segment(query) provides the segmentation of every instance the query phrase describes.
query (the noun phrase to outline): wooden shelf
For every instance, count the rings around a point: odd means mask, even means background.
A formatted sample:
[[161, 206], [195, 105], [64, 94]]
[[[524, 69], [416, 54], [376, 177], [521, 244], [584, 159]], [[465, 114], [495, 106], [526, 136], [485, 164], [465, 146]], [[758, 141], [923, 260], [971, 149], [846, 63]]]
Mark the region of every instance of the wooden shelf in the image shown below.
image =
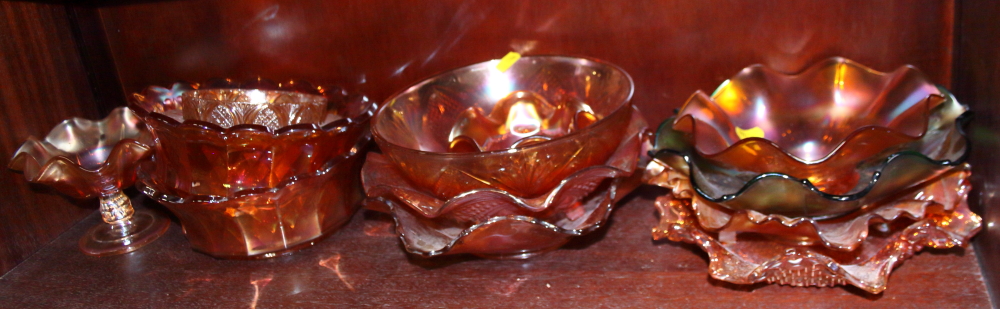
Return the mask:
[[[974, 249], [924, 250], [895, 270], [884, 293], [875, 296], [852, 287], [802, 288], [761, 284], [741, 287], [708, 278], [706, 256], [699, 248], [667, 241], [652, 241], [650, 231], [657, 219], [651, 201], [660, 191], [647, 187], [627, 198], [614, 213], [610, 225], [570, 243], [567, 247], [526, 261], [483, 260], [468, 255], [427, 259], [406, 256], [392, 230], [393, 225], [386, 216], [362, 210], [339, 232], [309, 248], [287, 256], [255, 261], [220, 260], [192, 251], [176, 223], [159, 241], [127, 255], [98, 258], [86, 256], [77, 250], [77, 241], [84, 231], [100, 221], [98, 214], [89, 216], [0, 279], [0, 299], [6, 307], [38, 306], [49, 307], [246, 307], [255, 304], [262, 308], [285, 307], [349, 307], [372, 306], [407, 307], [591, 307], [598, 306], [643, 308], [660, 307], [790, 307], [794, 306], [839, 308], [880, 307], [940, 307], [989, 308], [991, 304]], [[139, 197], [136, 205], [148, 205], [152, 201]]]
[[[749, 64], [759, 63], [790, 73], [832, 56], [843, 56], [883, 72], [908, 64], [916, 66], [933, 81], [947, 87], [977, 114], [969, 129], [972, 142], [973, 188], [969, 205], [984, 218], [984, 230], [975, 238], [975, 248], [924, 251], [897, 267], [884, 294], [872, 295], [855, 288], [796, 288], [771, 285], [737, 286], [709, 279], [705, 254], [695, 246], [651, 241], [650, 231], [656, 220], [652, 202], [657, 190], [645, 187], [617, 209], [610, 225], [561, 249], [528, 261], [493, 261], [461, 256], [426, 260], [405, 255], [385, 216], [362, 211], [340, 232], [290, 256], [258, 261], [220, 261], [191, 250], [176, 223], [164, 238], [146, 248], [124, 256], [92, 258], [77, 251], [77, 239], [99, 220], [94, 201], [72, 201], [10, 172], [0, 175], [0, 274], [0, 307], [247, 307], [301, 307], [383, 305], [402, 307], [511, 307], [516, 306], [699, 307], [991, 307], [988, 291], [1000, 296], [1000, 244], [1000, 194], [1000, 167], [994, 156], [1000, 148], [1000, 47], [995, 41], [1000, 35], [1000, 2], [970, 0], [872, 1], [673, 1], [669, 0], [435, 1], [433, 5], [413, 5], [412, 1], [300, 0], [239, 1], [45, 0], [0, 2], [0, 57], [0, 165], [6, 166], [8, 158], [29, 135], [41, 135], [61, 120], [74, 116], [97, 118], [125, 102], [125, 95], [149, 85], [163, 85], [178, 80], [202, 81], [213, 77], [299, 79], [357, 90], [377, 101], [434, 73], [501, 56], [509, 51], [588, 56], [615, 63], [630, 73], [637, 84], [633, 101], [652, 125], [663, 121], [696, 90], [709, 91]], [[162, 209], [144, 197], [135, 204]]]

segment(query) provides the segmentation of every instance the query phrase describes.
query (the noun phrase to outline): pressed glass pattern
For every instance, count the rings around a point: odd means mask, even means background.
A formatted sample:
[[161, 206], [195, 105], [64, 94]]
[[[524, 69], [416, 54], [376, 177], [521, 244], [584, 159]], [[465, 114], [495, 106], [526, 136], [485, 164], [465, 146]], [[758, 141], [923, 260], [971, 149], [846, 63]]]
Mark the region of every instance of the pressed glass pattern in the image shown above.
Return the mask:
[[[358, 207], [360, 183], [358, 177], [362, 154], [370, 140], [369, 121], [377, 106], [364, 96], [350, 94], [337, 87], [316, 87], [301, 81], [278, 83], [260, 79], [240, 83], [225, 79], [216, 79], [203, 84], [177, 83], [170, 89], [153, 87], [132, 96], [131, 107], [144, 116], [156, 141], [152, 163], [145, 166], [141, 174], [143, 191], [167, 207], [179, 218], [192, 245], [197, 250], [221, 258], [267, 258], [308, 246], [346, 222]], [[326, 103], [318, 122], [300, 123], [274, 128], [259, 124], [237, 124], [225, 127], [200, 119], [187, 119], [192, 97], [200, 93], [218, 97], [247, 96], [255, 91], [265, 94], [264, 101], [291, 100], [295, 98], [323, 98]], [[294, 111], [275, 108], [277, 119], [292, 119]], [[217, 103], [205, 103], [216, 107]]]
[[[675, 189], [689, 186], [683, 176], [668, 168], [655, 176], [657, 182], [674, 187], [673, 193], [657, 198], [656, 203], [660, 216], [660, 224], [653, 229], [653, 238], [697, 244], [709, 254], [709, 273], [713, 278], [739, 284], [765, 282], [799, 286], [828, 286], [851, 284], [871, 293], [879, 293], [885, 289], [888, 277], [894, 267], [923, 248], [947, 248], [966, 245], [971, 237], [981, 229], [981, 218], [969, 210], [966, 199], [970, 189], [969, 165], [963, 165], [920, 188], [889, 201], [877, 205], [854, 218], [830, 222], [805, 221], [773, 217], [766, 219], [747, 214], [712, 213], [707, 221], [702, 212], [712, 207], [695, 207], [689, 191]], [[854, 238], [853, 247], [836, 247], [825, 241], [837, 238], [848, 240]], [[705, 226], [709, 225], [724, 226], [722, 230]], [[718, 207], [709, 212], [719, 212]], [[831, 232], [838, 235], [823, 235]]]
[[494, 258], [525, 258], [559, 247], [570, 238], [596, 229], [607, 217], [615, 200], [632, 188], [627, 182], [635, 169], [646, 138], [646, 123], [629, 102], [632, 92], [631, 78], [617, 67], [594, 60], [554, 56], [526, 56], [503, 72], [496, 68], [497, 60], [457, 69], [428, 79], [390, 98], [373, 119], [373, 137], [385, 155], [372, 154], [367, 158], [362, 177], [369, 199], [367, 207], [392, 214], [396, 221], [397, 231], [407, 251], [422, 256], [467, 253]]

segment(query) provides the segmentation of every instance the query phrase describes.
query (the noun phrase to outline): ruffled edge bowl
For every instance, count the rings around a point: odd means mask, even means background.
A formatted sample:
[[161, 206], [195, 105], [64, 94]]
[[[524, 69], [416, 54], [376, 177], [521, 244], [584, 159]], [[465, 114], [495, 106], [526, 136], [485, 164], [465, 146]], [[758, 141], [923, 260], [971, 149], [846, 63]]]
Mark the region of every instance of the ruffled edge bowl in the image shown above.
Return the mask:
[[[868, 195], [873, 192], [884, 194], [900, 189], [884, 183], [899, 182], [900, 175], [917, 169], [909, 169], [910, 164], [918, 164], [923, 175], [902, 175], [912, 184], [907, 187], [919, 185], [922, 181], [933, 178], [965, 161], [970, 154], [971, 142], [966, 136], [964, 127], [972, 118], [972, 113], [945, 90], [941, 89], [947, 97], [938, 107], [942, 114], [937, 124], [945, 135], [943, 139], [952, 141], [950, 145], [939, 145], [938, 141], [926, 140], [942, 137], [926, 135], [914, 143], [915, 147], [924, 148], [919, 151], [900, 147], [877, 157], [864, 173], [857, 171], [865, 166], [856, 166], [855, 171], [861, 178], [848, 194], [832, 194], [824, 192], [808, 179], [802, 179], [781, 173], [761, 173], [742, 183], [737, 190], [723, 193], [723, 188], [704, 188], [703, 182], [709, 181], [703, 173], [704, 166], [714, 167], [712, 162], [701, 159], [697, 153], [691, 153], [689, 146], [682, 142], [681, 133], [673, 130], [668, 120], [661, 125], [657, 133], [654, 157], [676, 156], [682, 158], [688, 172], [694, 173], [690, 178], [692, 188], [701, 198], [734, 210], [753, 210], [773, 214], [781, 214], [793, 217], [808, 217], [829, 218], [845, 214], [883, 198], [878, 194]], [[782, 194], [773, 194], [784, 200], [808, 201], [812, 207], [791, 210], [776, 206], [784, 202], [745, 197], [766, 195], [779, 187]], [[956, 147], [962, 147], [955, 153], [940, 153]], [[929, 155], [920, 151], [937, 152]], [[953, 120], [950, 115], [958, 115]]]
[[[485, 257], [523, 259], [558, 248], [572, 237], [586, 234], [602, 226], [610, 214], [615, 202], [634, 188], [641, 174], [635, 172], [647, 143], [646, 123], [638, 112], [633, 114], [628, 131], [628, 138], [622, 140], [612, 156], [604, 165], [587, 167], [562, 180], [559, 186], [536, 198], [526, 199], [497, 189], [478, 189], [463, 193], [444, 201], [413, 187], [405, 178], [401, 177], [386, 157], [373, 153], [368, 156], [362, 175], [364, 186], [369, 197], [366, 208], [392, 214], [396, 225], [397, 232], [407, 252], [424, 257], [430, 257], [447, 254], [469, 253]], [[498, 246], [478, 237], [491, 235], [488, 231], [505, 228], [517, 230], [509, 240]], [[414, 236], [407, 232], [407, 226], [418, 227], [422, 230], [429, 226], [446, 226], [447, 233], [431, 228], [421, 236]], [[536, 236], [544, 239], [541, 245], [518, 239], [537, 239]], [[421, 237], [434, 237], [433, 248], [426, 248], [427, 241]], [[373, 175], [375, 170], [390, 171], [390, 175]], [[576, 213], [574, 219], [567, 213], [575, 210], [584, 210]], [[561, 219], [554, 223], [546, 221], [552, 218]], [[578, 201], [572, 205], [562, 205], [573, 201]]]
[[[116, 187], [121, 188], [131, 186], [135, 179], [134, 169], [137, 163], [149, 157], [153, 153], [148, 145], [151, 138], [139, 118], [126, 108], [120, 107], [115, 109], [106, 117], [99, 121], [77, 118], [68, 119], [55, 126], [42, 141], [31, 135], [15, 153], [8, 166], [11, 169], [23, 172], [28, 181], [48, 185], [67, 195], [77, 198], [89, 198], [102, 194], [100, 185], [111, 181], [116, 182]], [[94, 166], [82, 166], [77, 159], [80, 155], [71, 153], [56, 146], [81, 137], [104, 135], [87, 133], [94, 130], [101, 131], [125, 132], [124, 128], [131, 128], [131, 137], [124, 137], [117, 141], [108, 153], [107, 157]], [[109, 125], [122, 126], [121, 130], [108, 130]], [[73, 147], [84, 147], [86, 145], [76, 145]]]

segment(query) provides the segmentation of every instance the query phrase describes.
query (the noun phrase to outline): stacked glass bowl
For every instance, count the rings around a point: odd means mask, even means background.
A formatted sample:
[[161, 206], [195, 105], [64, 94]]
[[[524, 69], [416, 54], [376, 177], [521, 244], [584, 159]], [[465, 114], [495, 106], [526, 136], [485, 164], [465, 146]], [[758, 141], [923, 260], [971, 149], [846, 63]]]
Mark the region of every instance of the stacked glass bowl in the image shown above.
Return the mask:
[[315, 87], [305, 82], [276, 83], [258, 79], [242, 83], [226, 80], [216, 80], [203, 84], [177, 83], [171, 88], [151, 87], [133, 96], [129, 106], [143, 118], [154, 138], [152, 160], [140, 166], [138, 185], [143, 192], [161, 203], [177, 216], [194, 249], [219, 258], [251, 258], [270, 257], [311, 245], [320, 238], [331, 233], [348, 221], [356, 210], [362, 197], [359, 178], [362, 152], [370, 138], [368, 123], [376, 107], [363, 96], [346, 94], [343, 90]]
[[391, 214], [396, 222], [396, 230], [408, 252], [426, 257], [444, 254], [469, 253], [492, 258], [525, 258], [557, 248], [573, 237], [593, 231], [605, 222], [615, 202], [631, 189], [623, 181], [632, 175], [638, 164], [646, 123], [630, 103], [633, 87], [632, 79], [618, 67], [591, 59], [551, 56], [522, 57], [508, 68], [496, 60], [459, 68], [425, 80], [391, 97], [379, 110], [372, 123], [373, 135], [382, 152], [369, 154], [362, 172], [369, 208]]
[[824, 286], [850, 284], [876, 294], [885, 288], [888, 275], [899, 262], [924, 247], [945, 248], [964, 244], [980, 229], [980, 218], [968, 210], [969, 166], [963, 162], [970, 148], [961, 128], [969, 118], [968, 109], [942, 88], [928, 82], [919, 71], [907, 65], [891, 73], [881, 73], [842, 58], [832, 58], [795, 75], [781, 74], [758, 65], [749, 67], [722, 84], [710, 97], [697, 91], [677, 113], [658, 128], [653, 161], [646, 167], [645, 182], [671, 189], [671, 193], [656, 200], [661, 222], [653, 231], [654, 238], [695, 243], [709, 254], [711, 277], [743, 285], [762, 281], [799, 286]]

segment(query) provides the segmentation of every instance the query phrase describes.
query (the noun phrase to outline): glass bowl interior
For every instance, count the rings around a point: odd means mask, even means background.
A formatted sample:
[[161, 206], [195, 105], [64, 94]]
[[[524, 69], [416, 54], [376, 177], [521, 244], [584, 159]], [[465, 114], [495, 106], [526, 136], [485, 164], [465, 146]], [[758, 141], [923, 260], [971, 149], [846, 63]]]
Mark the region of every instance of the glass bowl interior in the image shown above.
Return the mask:
[[613, 65], [590, 59], [553, 56], [526, 56], [504, 71], [496, 68], [498, 61], [494, 60], [457, 69], [425, 80], [390, 98], [380, 109], [373, 120], [372, 132], [381, 149], [416, 185], [445, 199], [460, 193], [479, 188], [497, 188], [521, 196], [530, 197], [549, 190], [565, 177], [580, 169], [605, 162], [614, 151], [625, 133], [631, 114], [630, 101], [633, 89], [632, 80], [624, 71]]
[[929, 99], [933, 95], [942, 95], [940, 89], [913, 67], [905, 66], [891, 73], [882, 73], [843, 58], [833, 58], [819, 63], [796, 75], [783, 74], [758, 65], [748, 67], [721, 85], [710, 97], [698, 92], [681, 108], [674, 128], [693, 134], [693, 146], [702, 156], [724, 160], [745, 156], [762, 147], [776, 148], [791, 160], [786, 166], [816, 164], [831, 160], [842, 160], [847, 157], [864, 159], [867, 155], [853, 156], [847, 152], [862, 152], [859, 148], [870, 149], [874, 154], [892, 146], [919, 138], [926, 129], [927, 118], [931, 110], [943, 101]]
[[183, 120], [198, 120], [212, 123], [227, 128], [237, 125], [248, 124], [262, 125], [273, 130], [287, 126], [303, 123], [321, 123], [325, 120], [327, 112], [327, 99], [319, 95], [289, 91], [277, 90], [242, 89], [205, 89], [189, 91], [182, 95], [180, 104]]
[[[308, 87], [300, 95], [315, 99], [329, 98], [324, 121], [317, 123], [300, 123], [275, 129], [257, 124], [243, 124], [226, 128], [210, 122], [183, 118], [183, 98], [197, 91], [213, 91], [217, 93], [243, 93], [256, 91], [251, 89], [196, 90], [200, 84], [178, 83], [171, 88], [150, 87], [139, 94], [134, 94], [129, 106], [145, 117], [146, 122], [156, 139], [154, 161], [159, 166], [151, 176], [171, 188], [196, 195], [228, 196], [242, 192], [272, 188], [290, 178], [316, 171], [332, 159], [359, 151], [370, 138], [368, 123], [377, 106], [364, 96], [351, 94], [331, 88]], [[273, 93], [282, 95], [299, 96], [300, 90], [285, 87], [272, 90], [270, 84], [248, 83], [240, 84], [224, 83], [217, 81], [206, 83], [206, 87], [238, 87], [257, 86], [266, 87], [260, 93]], [[305, 87], [303, 82], [298, 82], [296, 87]]]

